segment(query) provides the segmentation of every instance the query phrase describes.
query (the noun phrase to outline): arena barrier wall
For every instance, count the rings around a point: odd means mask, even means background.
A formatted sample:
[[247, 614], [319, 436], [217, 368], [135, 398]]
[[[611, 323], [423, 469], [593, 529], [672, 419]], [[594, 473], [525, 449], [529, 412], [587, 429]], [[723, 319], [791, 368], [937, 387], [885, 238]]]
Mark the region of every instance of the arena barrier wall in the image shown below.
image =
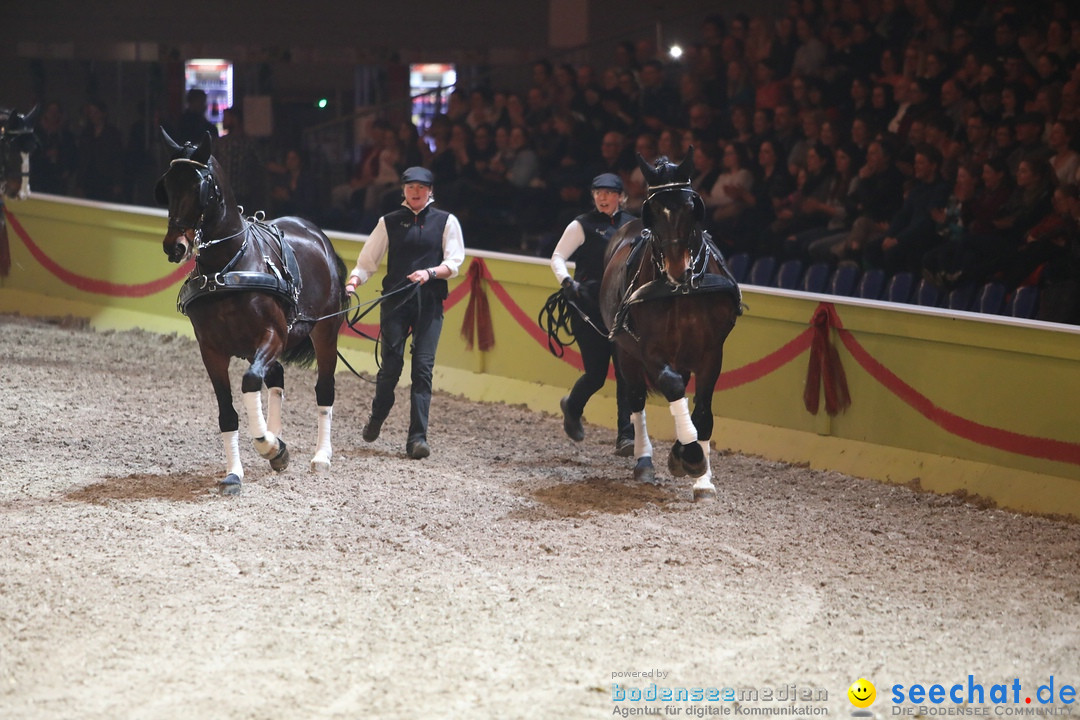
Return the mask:
[[[945, 493], [967, 493], [1019, 511], [1080, 516], [1080, 328], [1007, 318], [745, 286], [745, 310], [727, 344], [725, 366], [714, 401], [717, 417], [713, 446]], [[192, 336], [190, 324], [174, 307], [178, 289], [188, 269], [167, 263], [160, 245], [166, 224], [164, 211], [38, 196], [5, 206], [10, 271], [0, 279], [0, 311], [35, 316], [78, 316], [100, 329], [138, 328]], [[558, 402], [581, 372], [580, 357], [572, 345], [561, 359], [549, 354], [546, 336], [537, 323], [538, 310], [557, 287], [545, 260], [473, 251], [451, 284], [436, 370], [435, 388], [483, 402], [523, 403], [536, 410], [558, 414]], [[343, 327], [342, 352], [357, 370], [375, 372], [374, 343]], [[612, 382], [587, 406], [586, 419], [611, 429], [615, 414]], [[669, 440], [675, 436], [671, 417], [663, 400], [652, 398], [647, 413], [652, 436]], [[336, 249], [350, 267], [362, 245], [362, 236], [330, 233]], [[361, 301], [377, 298], [378, 281], [359, 289]], [[378, 328], [374, 312], [358, 326], [373, 336]], [[610, 452], [613, 431], [597, 447]], [[859, 502], [859, 498], [837, 498], [839, 503]], [[722, 473], [723, 455], [713, 468]]]

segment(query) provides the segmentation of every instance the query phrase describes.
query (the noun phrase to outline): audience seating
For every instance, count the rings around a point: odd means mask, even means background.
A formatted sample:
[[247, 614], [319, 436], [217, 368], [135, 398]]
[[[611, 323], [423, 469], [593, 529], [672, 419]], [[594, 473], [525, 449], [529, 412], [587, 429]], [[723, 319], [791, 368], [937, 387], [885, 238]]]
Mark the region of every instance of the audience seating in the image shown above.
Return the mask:
[[822, 262], [818, 262], [810, 265], [807, 269], [801, 283], [800, 289], [807, 292], [820, 293], [825, 293], [830, 275], [830, 267], [828, 263]]
[[875, 268], [866, 271], [859, 281], [856, 292], [856, 296], [860, 298], [876, 300], [880, 299], [884, 290], [885, 278], [884, 271]]
[[1038, 286], [1034, 285], [1024, 285], [1017, 288], [1009, 302], [1008, 309], [1009, 314], [1018, 318], [1033, 319], [1037, 315], [1039, 291]]
[[801, 261], [797, 259], [784, 261], [779, 267], [776, 278], [776, 287], [783, 289], [794, 290], [798, 288], [802, 274], [803, 266]]
[[842, 296], [850, 296], [854, 293], [859, 276], [861, 272], [860, 268], [854, 262], [844, 262], [839, 264], [830, 279], [828, 287], [831, 294]]
[[921, 306], [933, 307], [937, 306], [939, 298], [939, 291], [937, 286], [924, 278], [917, 283], [912, 300], [912, 302]]
[[908, 272], [897, 272], [888, 281], [886, 288], [885, 300], [897, 303], [908, 303], [911, 298], [914, 279], [912, 274]]
[[755, 260], [750, 270], [749, 277], [747, 281], [750, 284], [760, 286], [772, 286], [773, 279], [776, 267], [776, 259], [772, 256], [762, 256]]
[[985, 284], [979, 292], [975, 307], [976, 311], [985, 314], [1001, 314], [1005, 308], [1005, 287], [1000, 283], [992, 281]]
[[974, 298], [975, 288], [971, 285], [963, 285], [950, 291], [947, 296], [946, 301], [946, 307], [953, 310], [966, 311], [971, 309]]
[[746, 282], [751, 264], [750, 254], [743, 252], [732, 255], [726, 259], [726, 265], [733, 276], [738, 283]]

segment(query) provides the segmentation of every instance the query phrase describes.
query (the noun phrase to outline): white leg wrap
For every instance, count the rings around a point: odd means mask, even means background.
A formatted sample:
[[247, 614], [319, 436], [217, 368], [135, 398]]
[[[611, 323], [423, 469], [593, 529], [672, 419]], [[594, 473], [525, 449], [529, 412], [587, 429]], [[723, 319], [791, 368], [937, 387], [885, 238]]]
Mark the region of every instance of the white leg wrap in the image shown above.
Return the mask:
[[699, 440], [698, 442], [702, 449], [706, 463], [706, 469], [704, 475], [706, 477], [711, 476], [710, 444], [710, 442], [708, 441]]
[[645, 411], [644, 409], [639, 413], [631, 413], [631, 420], [635, 429], [634, 442], [634, 455], [637, 460], [643, 457], [652, 457], [653, 449], [648, 433], [646, 425]]
[[704, 473], [695, 480], [693, 488], [697, 490], [704, 490], [715, 491], [715, 487], [711, 480], [711, 472], [710, 445], [709, 441], [698, 441], [703, 451], [706, 461], [706, 468]]
[[261, 392], [245, 392], [242, 397], [246, 409], [250, 432], [256, 449], [262, 457], [266, 458], [276, 454], [278, 447], [277, 437], [269, 431], [262, 413]]
[[270, 388], [268, 392], [267, 405], [267, 416], [266, 423], [268, 431], [276, 436], [280, 436], [282, 428], [282, 413], [284, 397], [284, 393], [283, 388]]
[[239, 435], [238, 431], [230, 431], [221, 433], [226, 459], [226, 474], [232, 474], [243, 480], [243, 470], [240, 458], [239, 447]]
[[332, 456], [331, 433], [333, 410], [332, 406], [318, 406], [318, 438], [316, 451], [311, 462], [314, 470], [328, 470]]
[[674, 419], [677, 439], [683, 445], [697, 442], [698, 438], [696, 429], [691, 419], [689, 408], [688, 399], [684, 397], [680, 399], [670, 403], [669, 408]]

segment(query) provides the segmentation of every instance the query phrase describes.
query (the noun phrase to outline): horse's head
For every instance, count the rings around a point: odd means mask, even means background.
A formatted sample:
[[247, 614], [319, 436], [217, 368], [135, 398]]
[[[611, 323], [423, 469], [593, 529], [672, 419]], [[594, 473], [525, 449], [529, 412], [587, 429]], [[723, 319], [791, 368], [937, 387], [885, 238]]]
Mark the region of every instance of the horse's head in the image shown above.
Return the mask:
[[155, 190], [155, 199], [159, 204], [168, 208], [168, 227], [163, 243], [163, 248], [170, 261], [178, 263], [185, 261], [199, 248], [204, 228], [213, 227], [222, 216], [225, 203], [218, 177], [217, 162], [211, 157], [212, 139], [208, 132], [197, 146], [189, 141], [179, 146], [162, 127], [161, 134], [171, 151], [170, 166], [158, 181]]
[[653, 251], [671, 282], [680, 283], [690, 268], [701, 241], [700, 225], [704, 217], [704, 202], [690, 184], [693, 171], [693, 147], [678, 166], [661, 155], [652, 167], [638, 154], [638, 161], [646, 182], [647, 194], [642, 210], [642, 224], [648, 231]]
[[0, 192], [8, 197], [24, 199], [29, 195], [29, 155], [40, 146], [33, 129], [39, 108], [35, 108], [25, 115], [11, 110], [0, 109]]

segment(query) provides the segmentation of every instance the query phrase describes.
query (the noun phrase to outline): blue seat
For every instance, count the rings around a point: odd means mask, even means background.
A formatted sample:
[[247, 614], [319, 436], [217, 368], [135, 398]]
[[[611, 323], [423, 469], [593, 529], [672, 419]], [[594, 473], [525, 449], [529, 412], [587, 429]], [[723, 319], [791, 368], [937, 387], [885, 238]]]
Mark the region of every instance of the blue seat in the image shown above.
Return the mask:
[[970, 310], [974, 299], [975, 289], [973, 285], [964, 285], [951, 290], [948, 294], [946, 300], [946, 306], [950, 309], [964, 311]]
[[750, 270], [749, 277], [747, 281], [750, 284], [760, 286], [771, 286], [776, 266], [776, 259], [772, 256], [762, 256], [755, 260]]
[[870, 269], [865, 272], [859, 281], [856, 292], [856, 296], [860, 298], [876, 300], [881, 298], [884, 287], [884, 271], [877, 269]]
[[1020, 318], [1031, 319], [1036, 317], [1038, 306], [1038, 287], [1034, 285], [1019, 286], [1014, 293], [1009, 303], [1008, 310], [1010, 315]]
[[889, 280], [886, 287], [885, 299], [890, 302], [903, 303], [908, 303], [911, 298], [914, 279], [912, 274], [908, 272], [896, 272]]
[[924, 278], [920, 280], [916, 286], [913, 297], [913, 302], [918, 305], [932, 307], [937, 306], [939, 298], [939, 291], [937, 286]]
[[729, 270], [738, 283], [742, 283], [746, 281], [751, 264], [749, 254], [744, 252], [731, 255], [731, 256], [725, 260]]
[[793, 259], [783, 262], [779, 267], [776, 278], [776, 287], [791, 290], [797, 289], [800, 280], [802, 276], [802, 262], [797, 259]]
[[978, 312], [986, 314], [1001, 314], [1005, 308], [1005, 287], [1000, 283], [992, 281], [985, 284], [979, 292], [974, 309]]
[[853, 296], [861, 270], [855, 263], [849, 262], [841, 262], [833, 273], [828, 285], [828, 293], [841, 296]]
[[830, 267], [828, 263], [822, 262], [818, 262], [810, 265], [807, 269], [803, 277], [800, 289], [807, 292], [820, 293], [824, 293], [826, 289], [830, 273]]

